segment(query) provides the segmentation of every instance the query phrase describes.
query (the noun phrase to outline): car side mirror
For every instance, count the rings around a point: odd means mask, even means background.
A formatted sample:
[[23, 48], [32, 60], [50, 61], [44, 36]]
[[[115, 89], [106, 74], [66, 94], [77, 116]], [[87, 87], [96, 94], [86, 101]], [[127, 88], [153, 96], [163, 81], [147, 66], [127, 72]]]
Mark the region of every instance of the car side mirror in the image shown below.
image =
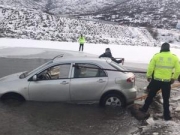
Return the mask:
[[34, 75], [32, 79], [33, 81], [37, 81], [37, 75]]

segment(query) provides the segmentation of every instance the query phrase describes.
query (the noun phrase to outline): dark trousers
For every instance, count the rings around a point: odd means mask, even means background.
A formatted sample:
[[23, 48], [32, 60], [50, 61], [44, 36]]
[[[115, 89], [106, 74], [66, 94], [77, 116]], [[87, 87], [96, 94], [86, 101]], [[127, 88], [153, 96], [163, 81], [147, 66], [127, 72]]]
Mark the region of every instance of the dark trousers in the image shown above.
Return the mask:
[[82, 52], [84, 48], [84, 44], [80, 44], [79, 47], [79, 52], [82, 48]]
[[153, 83], [154, 79], [152, 78], [147, 87], [148, 91], [149, 90], [153, 88]]
[[150, 90], [152, 86], [153, 89], [153, 86], [154, 76], [154, 72], [153, 72], [151, 81], [149, 83], [147, 87], [148, 90]]
[[159, 92], [157, 91], [161, 89], [162, 91], [163, 103], [164, 113], [163, 111], [164, 117], [165, 118], [171, 117], [170, 116], [169, 103], [170, 93], [171, 87], [171, 83], [169, 82], [165, 82], [154, 80], [152, 80], [151, 84], [151, 88], [148, 94], [148, 97], [146, 98], [144, 106], [143, 105], [142, 110], [146, 112], [148, 109], [153, 100], [153, 99], [156, 95], [156, 93]]

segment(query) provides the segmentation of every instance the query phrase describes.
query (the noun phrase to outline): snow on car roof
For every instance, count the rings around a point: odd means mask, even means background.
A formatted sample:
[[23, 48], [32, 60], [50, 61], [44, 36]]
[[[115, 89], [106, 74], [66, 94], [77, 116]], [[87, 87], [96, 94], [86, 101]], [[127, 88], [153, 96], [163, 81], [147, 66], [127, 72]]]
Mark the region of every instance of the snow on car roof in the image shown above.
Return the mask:
[[57, 58], [53, 60], [54, 63], [63, 62], [83, 62], [92, 61], [90, 62], [94, 61], [98, 62], [96, 61], [103, 62], [103, 61], [106, 62], [107, 60], [111, 60], [109, 58], [105, 58], [91, 57], [87, 56], [89, 57], [75, 56], [67, 56], [63, 57]]

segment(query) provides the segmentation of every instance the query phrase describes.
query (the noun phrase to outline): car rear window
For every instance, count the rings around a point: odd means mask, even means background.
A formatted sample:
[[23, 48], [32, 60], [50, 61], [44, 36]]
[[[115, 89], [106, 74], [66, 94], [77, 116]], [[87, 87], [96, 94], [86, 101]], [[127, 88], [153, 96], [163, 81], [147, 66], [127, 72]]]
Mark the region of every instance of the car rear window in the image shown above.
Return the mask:
[[124, 71], [128, 71], [126, 68], [118, 64], [113, 61], [109, 62], [108, 61], [109, 65], [110, 65], [114, 68], [118, 70]]

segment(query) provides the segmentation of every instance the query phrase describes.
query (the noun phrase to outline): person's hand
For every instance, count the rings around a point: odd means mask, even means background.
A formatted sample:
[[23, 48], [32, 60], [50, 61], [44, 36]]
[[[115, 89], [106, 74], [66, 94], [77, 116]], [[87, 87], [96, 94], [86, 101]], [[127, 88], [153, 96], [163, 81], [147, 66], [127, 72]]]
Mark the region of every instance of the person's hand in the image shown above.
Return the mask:
[[124, 65], [124, 58], [122, 58], [121, 61], [122, 65]]
[[150, 82], [151, 80], [151, 78], [147, 78], [147, 81]]
[[172, 85], [175, 81], [175, 79], [171, 79], [170, 83], [171, 82]]
[[180, 83], [180, 76], [179, 74], [178, 80]]

